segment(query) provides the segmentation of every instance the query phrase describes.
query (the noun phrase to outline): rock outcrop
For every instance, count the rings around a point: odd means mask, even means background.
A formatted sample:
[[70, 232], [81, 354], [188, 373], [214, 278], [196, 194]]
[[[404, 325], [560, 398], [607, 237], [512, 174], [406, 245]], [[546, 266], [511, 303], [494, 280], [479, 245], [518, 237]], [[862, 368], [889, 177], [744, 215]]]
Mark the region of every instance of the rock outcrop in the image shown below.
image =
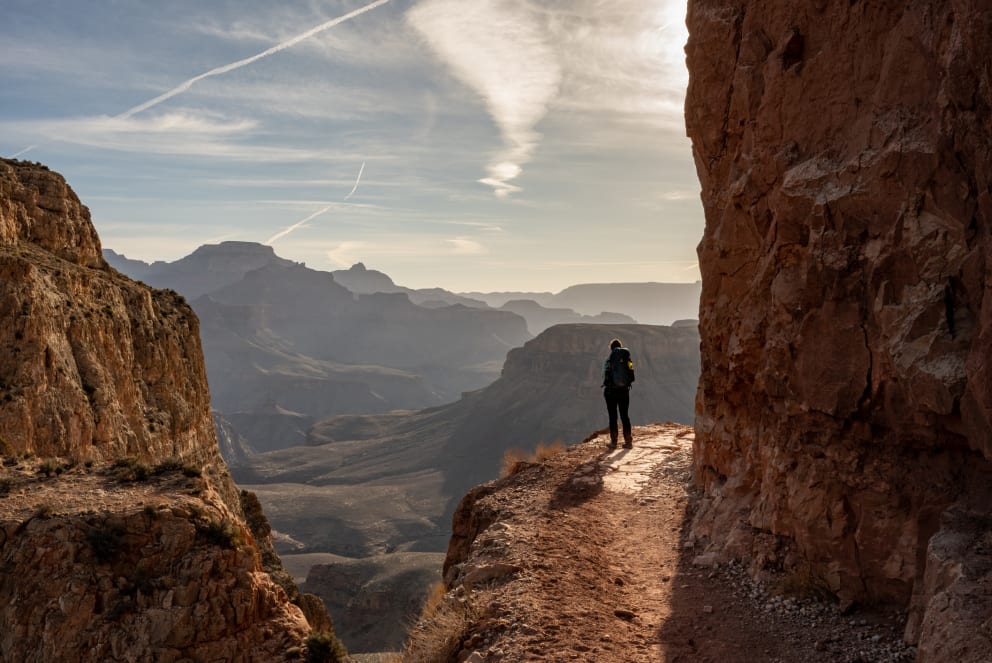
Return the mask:
[[[689, 5], [687, 125], [702, 186], [707, 228], [699, 249], [703, 281], [700, 316], [702, 372], [697, 404], [696, 473], [708, 496], [694, 529], [717, 548], [767, 566], [804, 567], [846, 602], [887, 600], [914, 605], [907, 638], [920, 641], [921, 660], [940, 660], [926, 634], [945, 632], [935, 624], [949, 595], [965, 596], [964, 582], [989, 588], [988, 566], [970, 562], [963, 573], [932, 572], [931, 565], [954, 548], [933, 538], [947, 509], [985, 523], [992, 507], [992, 375], [986, 365], [992, 349], [992, 303], [989, 299], [992, 204], [992, 17], [983, 1], [765, 3], [754, 0], [692, 0]], [[958, 660], [989, 660], [992, 630], [987, 612], [969, 636], [970, 651], [957, 650]], [[986, 525], [955, 544], [976, 554]]]
[[44, 168], [19, 162], [0, 161], [0, 315], [6, 323], [0, 327], [0, 437], [5, 454], [32, 453], [43, 456], [72, 456], [81, 462], [133, 456], [147, 459], [172, 457], [208, 462], [216, 448], [196, 317], [176, 293], [155, 291], [120, 276], [105, 265], [89, 213], [60, 176]]
[[36, 164], [0, 159], [0, 337], [0, 566], [0, 609], [5, 627], [0, 638], [0, 659], [14, 661], [170, 661], [189, 660], [278, 661], [295, 657], [310, 629], [327, 630], [331, 623], [319, 602], [301, 595], [282, 570], [271, 546], [270, 532], [256, 501], [238, 491], [220, 457], [212, 420], [196, 316], [179, 295], [133, 282], [105, 264], [89, 213], [60, 176]]

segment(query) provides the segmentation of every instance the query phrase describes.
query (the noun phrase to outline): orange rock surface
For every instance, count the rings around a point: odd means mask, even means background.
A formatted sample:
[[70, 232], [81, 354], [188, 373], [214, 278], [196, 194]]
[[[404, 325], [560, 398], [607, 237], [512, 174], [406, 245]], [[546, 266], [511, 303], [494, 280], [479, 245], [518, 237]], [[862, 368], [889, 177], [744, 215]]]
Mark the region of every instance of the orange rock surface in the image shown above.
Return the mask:
[[[947, 536], [964, 520], [979, 521], [990, 516], [992, 461], [992, 303], [989, 299], [992, 214], [992, 14], [983, 0], [954, 1], [769, 3], [752, 0], [691, 0], [689, 7], [687, 126], [702, 187], [707, 227], [698, 251], [704, 284], [701, 300], [702, 374], [697, 403], [696, 473], [707, 495], [693, 531], [713, 547], [751, 560], [754, 571], [767, 567], [807, 568], [845, 602], [889, 600], [912, 609], [907, 638], [919, 641], [921, 620], [930, 625], [940, 606], [952, 606], [941, 620], [973, 623], [955, 609], [985, 612], [961, 649], [947, 635], [920, 641], [921, 660], [983, 660], [991, 650], [988, 597], [966, 609], [947, 598], [965, 587], [990, 583], [989, 564], [964, 566], [942, 574], [929, 566], [942, 556], [928, 546], [938, 529]], [[981, 551], [980, 536], [963, 547]], [[941, 518], [953, 504], [956, 518]]]

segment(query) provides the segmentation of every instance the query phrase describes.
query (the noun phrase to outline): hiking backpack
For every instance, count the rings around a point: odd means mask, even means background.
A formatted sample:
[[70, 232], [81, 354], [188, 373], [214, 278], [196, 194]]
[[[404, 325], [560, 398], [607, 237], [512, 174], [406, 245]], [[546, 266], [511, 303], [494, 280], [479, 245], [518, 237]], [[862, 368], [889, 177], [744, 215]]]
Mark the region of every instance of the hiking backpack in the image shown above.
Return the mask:
[[630, 353], [626, 348], [617, 348], [612, 350], [608, 362], [609, 366], [608, 377], [612, 386], [623, 387], [630, 387], [634, 379], [634, 373]]

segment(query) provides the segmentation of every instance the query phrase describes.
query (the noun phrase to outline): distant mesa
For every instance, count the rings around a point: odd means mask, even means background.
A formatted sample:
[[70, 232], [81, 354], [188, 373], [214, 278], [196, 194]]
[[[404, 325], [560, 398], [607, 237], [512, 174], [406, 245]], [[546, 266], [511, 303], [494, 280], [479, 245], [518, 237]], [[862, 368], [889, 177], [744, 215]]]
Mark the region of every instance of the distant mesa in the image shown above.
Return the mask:
[[548, 292], [505, 292], [483, 293], [477, 292], [461, 293], [465, 296], [483, 301], [490, 306], [498, 308], [514, 301], [529, 300], [549, 309], [569, 309], [581, 315], [596, 316], [611, 311], [618, 312], [642, 324], [668, 325], [678, 319], [698, 318], [701, 283], [650, 283], [625, 283], [581, 284], [569, 287], [556, 294]]

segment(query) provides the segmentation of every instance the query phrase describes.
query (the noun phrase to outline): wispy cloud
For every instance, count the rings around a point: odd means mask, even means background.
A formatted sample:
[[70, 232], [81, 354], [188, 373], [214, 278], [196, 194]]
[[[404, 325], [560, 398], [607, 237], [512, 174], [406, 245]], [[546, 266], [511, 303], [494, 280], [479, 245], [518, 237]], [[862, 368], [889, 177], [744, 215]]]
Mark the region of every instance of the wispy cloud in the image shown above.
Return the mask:
[[[235, 61], [212, 69], [188, 79], [163, 93], [105, 120], [127, 120], [191, 89], [193, 85], [205, 79], [222, 75], [249, 65], [262, 59], [292, 47], [347, 21], [366, 13], [391, 1], [389, 0], [374, 0], [373, 2], [336, 18], [329, 20], [285, 40], [252, 56]], [[19, 150], [14, 156], [20, 156], [36, 148], [38, 145], [32, 145]]]
[[[186, 109], [181, 109], [164, 114], [124, 118], [107, 116], [0, 123], [0, 132], [33, 137], [40, 143], [53, 141], [103, 149], [134, 153], [176, 155], [194, 155], [200, 158], [215, 158], [265, 162], [332, 161], [353, 160], [356, 155], [343, 153], [330, 154], [312, 147], [275, 146], [246, 142], [259, 127], [256, 121], [201, 113]], [[27, 147], [18, 154], [27, 152]]]
[[[270, 245], [297, 230], [306, 226], [308, 222], [322, 215], [335, 207], [339, 203], [334, 203], [324, 207], [270, 237], [264, 244]], [[343, 202], [348, 201], [356, 192], [360, 183], [366, 164], [363, 160], [354, 185], [350, 192], [344, 197]]]
[[374, 242], [362, 240], [343, 241], [332, 245], [324, 252], [327, 258], [334, 266], [345, 267], [361, 262], [391, 261], [398, 259], [409, 261], [432, 261], [442, 258], [465, 258], [487, 254], [488, 250], [485, 245], [472, 238], [463, 236], [444, 238], [417, 236], [395, 236], [391, 240]]
[[171, 89], [143, 103], [133, 107], [116, 116], [119, 119], [125, 119], [142, 112], [188, 90], [196, 83], [207, 78], [224, 74], [243, 67], [293, 46], [340, 24], [385, 4], [391, 0], [377, 0], [349, 13], [323, 23], [252, 56], [215, 68], [191, 78]]
[[461, 0], [425, 0], [408, 12], [408, 20], [456, 77], [482, 97], [490, 114], [502, 133], [504, 147], [492, 160], [487, 168], [488, 176], [480, 180], [502, 198], [520, 188], [512, 183], [521, 173], [523, 165], [530, 160], [541, 138], [534, 128], [544, 116], [558, 91], [561, 80], [561, 69], [554, 48], [531, 5], [515, 0], [475, 0], [469, 12]]

